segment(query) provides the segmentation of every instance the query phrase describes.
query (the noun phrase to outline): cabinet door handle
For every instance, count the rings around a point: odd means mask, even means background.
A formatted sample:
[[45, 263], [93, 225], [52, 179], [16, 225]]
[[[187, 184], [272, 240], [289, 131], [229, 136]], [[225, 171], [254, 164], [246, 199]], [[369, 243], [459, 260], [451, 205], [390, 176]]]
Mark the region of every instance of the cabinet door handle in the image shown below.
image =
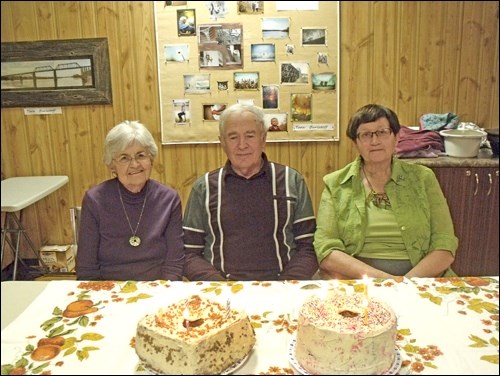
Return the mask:
[[477, 173], [475, 174], [476, 186], [476, 187], [473, 195], [476, 196], [478, 191], [479, 185], [479, 177]]
[[486, 195], [489, 196], [491, 192], [493, 183], [492, 174], [490, 173], [488, 173], [489, 184], [489, 188]]

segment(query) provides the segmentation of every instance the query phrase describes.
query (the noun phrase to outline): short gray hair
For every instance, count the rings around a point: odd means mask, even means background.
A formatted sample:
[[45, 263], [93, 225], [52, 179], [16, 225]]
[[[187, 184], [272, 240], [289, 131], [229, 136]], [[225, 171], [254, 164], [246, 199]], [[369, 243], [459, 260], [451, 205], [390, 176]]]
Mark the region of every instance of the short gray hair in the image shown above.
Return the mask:
[[249, 112], [253, 114], [256, 118], [256, 122], [262, 127], [263, 132], [267, 132], [267, 128], [264, 121], [264, 114], [263, 110], [259, 107], [254, 105], [249, 105], [241, 104], [237, 103], [229, 107], [223, 111], [220, 117], [219, 122], [219, 135], [222, 137], [224, 134], [226, 121], [230, 116], [235, 114], [240, 115], [245, 112]]
[[111, 166], [113, 158], [115, 155], [125, 150], [130, 145], [135, 142], [143, 146], [150, 155], [153, 160], [158, 153], [158, 148], [152, 135], [148, 129], [141, 123], [137, 121], [132, 121], [126, 120], [112, 128], [108, 133], [105, 140], [104, 149], [104, 162], [107, 166]]

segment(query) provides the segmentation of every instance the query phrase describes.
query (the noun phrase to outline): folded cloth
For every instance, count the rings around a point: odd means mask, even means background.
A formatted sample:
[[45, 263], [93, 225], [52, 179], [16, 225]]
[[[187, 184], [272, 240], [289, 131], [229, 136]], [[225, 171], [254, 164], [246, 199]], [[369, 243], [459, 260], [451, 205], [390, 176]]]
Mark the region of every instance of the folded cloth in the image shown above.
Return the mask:
[[444, 129], [456, 129], [458, 126], [460, 121], [458, 115], [454, 113], [450, 112], [441, 114], [430, 113], [422, 115], [419, 120], [421, 130], [431, 130], [438, 131]]
[[444, 145], [441, 137], [438, 132], [429, 130], [414, 130], [402, 125], [399, 134], [399, 139], [395, 149], [396, 155], [401, 158], [420, 157], [436, 157], [444, 151]]

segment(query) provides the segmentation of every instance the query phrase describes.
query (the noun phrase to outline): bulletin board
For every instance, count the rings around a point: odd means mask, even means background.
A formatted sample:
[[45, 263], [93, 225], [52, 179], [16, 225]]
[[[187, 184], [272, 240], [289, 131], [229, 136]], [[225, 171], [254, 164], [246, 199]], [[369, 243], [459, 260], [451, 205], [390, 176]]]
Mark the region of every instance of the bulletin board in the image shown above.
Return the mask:
[[316, 1], [300, 2], [278, 1], [155, 1], [155, 19], [161, 116], [162, 144], [218, 143], [218, 122], [220, 114], [225, 108], [235, 103], [251, 103], [263, 108], [268, 129], [267, 142], [339, 141], [339, 6], [339, 1]]

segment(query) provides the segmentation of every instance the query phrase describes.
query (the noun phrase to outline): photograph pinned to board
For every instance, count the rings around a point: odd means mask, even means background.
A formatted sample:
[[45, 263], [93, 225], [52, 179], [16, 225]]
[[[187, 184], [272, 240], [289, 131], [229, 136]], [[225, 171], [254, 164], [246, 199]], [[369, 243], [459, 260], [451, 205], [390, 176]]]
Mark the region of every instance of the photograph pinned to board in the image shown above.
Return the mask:
[[279, 85], [262, 85], [262, 108], [265, 109], [279, 109]]
[[249, 105], [255, 105], [255, 103], [254, 99], [248, 98], [241, 98], [237, 99], [237, 101], [238, 104]]
[[290, 98], [291, 120], [292, 122], [305, 121], [312, 121], [312, 94], [308, 93], [292, 93]]
[[223, 18], [227, 15], [228, 11], [227, 7], [226, 5], [227, 1], [206, 1], [206, 6], [208, 10], [210, 15], [210, 19], [214, 20], [215, 21], [219, 18]]
[[203, 104], [203, 120], [208, 121], [219, 121], [220, 117], [220, 116], [225, 109], [226, 109], [227, 105], [226, 103], [212, 103], [210, 104]]
[[187, 1], [164, 1], [164, 7], [171, 6], [176, 6], [187, 5]]
[[259, 90], [260, 86], [259, 72], [233, 72], [234, 84], [234, 90]]
[[255, 15], [264, 13], [264, 1], [237, 1], [237, 4], [238, 14], [247, 14], [251, 15], [251, 14]]
[[268, 18], [264, 17], [262, 20], [261, 28], [262, 32], [262, 39], [284, 39], [289, 38], [290, 20], [289, 18], [281, 17]]
[[295, 51], [295, 45], [293, 44], [285, 44], [285, 53], [288, 55], [293, 55]]
[[186, 63], [189, 61], [190, 53], [189, 44], [164, 44], [164, 49], [165, 63], [173, 62], [180, 63]]
[[217, 24], [199, 25], [198, 34], [198, 49], [200, 57], [199, 64], [199, 69], [238, 69], [243, 68], [243, 52], [242, 45], [243, 31], [241, 23], [229, 23], [225, 24]]
[[312, 74], [312, 89], [318, 91], [336, 91], [336, 73], [323, 72], [325, 73]]
[[195, 9], [183, 9], [181, 10], [177, 10], [177, 17], [178, 35], [179, 37], [186, 36], [196, 36], [196, 13]]
[[191, 119], [190, 100], [182, 99], [172, 99], [173, 111], [173, 117], [175, 125], [185, 125], [190, 123]]
[[283, 85], [305, 85], [309, 84], [310, 68], [309, 63], [291, 62], [280, 62], [280, 83]]
[[251, 62], [275, 62], [275, 45], [272, 43], [263, 43], [261, 44], [251, 44]]
[[210, 74], [189, 74], [184, 76], [184, 94], [203, 94], [210, 93]]
[[327, 46], [327, 32], [326, 28], [322, 27], [301, 27], [301, 34], [302, 46], [306, 47], [309, 46]]
[[228, 81], [217, 81], [217, 87], [218, 91], [228, 91], [229, 89]]
[[269, 132], [280, 132], [287, 131], [287, 124], [288, 114], [286, 113], [267, 113], [265, 114], [264, 115], [264, 122]]
[[328, 55], [327, 53], [319, 52], [317, 54], [317, 60], [318, 64], [323, 64], [328, 65]]

